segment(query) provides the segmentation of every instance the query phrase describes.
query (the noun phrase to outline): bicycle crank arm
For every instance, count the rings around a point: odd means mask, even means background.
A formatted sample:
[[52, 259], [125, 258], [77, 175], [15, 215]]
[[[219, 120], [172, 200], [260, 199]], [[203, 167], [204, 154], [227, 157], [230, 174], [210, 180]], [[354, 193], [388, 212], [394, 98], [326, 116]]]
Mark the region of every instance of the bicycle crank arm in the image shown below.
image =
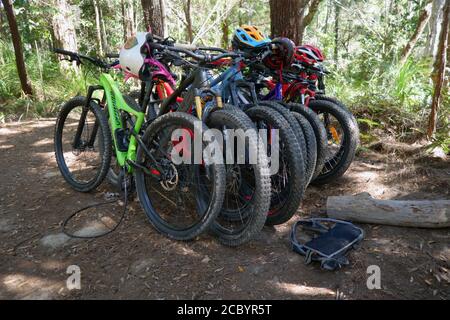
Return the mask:
[[127, 163], [133, 167], [133, 168], [141, 170], [147, 175], [152, 176], [157, 179], [160, 180], [161, 180], [161, 173], [160, 171], [156, 169], [152, 169], [150, 170], [141, 164], [131, 160], [127, 160]]

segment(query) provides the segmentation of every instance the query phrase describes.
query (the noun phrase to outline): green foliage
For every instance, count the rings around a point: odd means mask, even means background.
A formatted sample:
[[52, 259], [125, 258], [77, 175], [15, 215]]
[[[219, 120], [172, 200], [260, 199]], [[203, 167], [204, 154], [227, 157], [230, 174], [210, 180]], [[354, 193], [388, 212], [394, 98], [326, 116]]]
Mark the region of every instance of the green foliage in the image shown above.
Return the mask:
[[[357, 117], [362, 130], [362, 141], [372, 141], [374, 132], [384, 131], [407, 140], [416, 138], [425, 132], [432, 94], [432, 84], [430, 80], [432, 61], [422, 55], [426, 46], [426, 33], [420, 37], [411, 56], [404, 65], [399, 65], [398, 56], [415, 30], [419, 17], [419, 12], [425, 7], [426, 0], [409, 1], [405, 0], [369, 0], [359, 1], [341, 0], [337, 1], [322, 1], [316, 16], [306, 31], [305, 43], [312, 43], [322, 48], [327, 58], [328, 69], [333, 72], [327, 79], [327, 94], [337, 97], [350, 107]], [[0, 121], [4, 121], [8, 113], [45, 115], [52, 114], [60, 103], [71, 96], [85, 91], [86, 83], [91, 83], [99, 70], [92, 70], [87, 79], [82, 71], [77, 73], [70, 69], [61, 71], [61, 66], [49, 49], [53, 46], [51, 17], [59, 10], [50, 1], [34, 0], [15, 0], [14, 6], [24, 46], [26, 65], [35, 95], [32, 101], [22, 95], [15, 65], [14, 56], [4, 12], [0, 9], [0, 36]], [[198, 38], [195, 42], [207, 45], [221, 45], [223, 38], [228, 38], [228, 43], [235, 28], [241, 24], [252, 24], [260, 26], [265, 33], [270, 34], [269, 0], [245, 1], [191, 0], [191, 14], [193, 34]], [[75, 26], [79, 51], [91, 55], [98, 55], [95, 13], [92, 0], [67, 0], [71, 6], [71, 15], [75, 17]], [[117, 52], [124, 40], [123, 16], [121, 10], [122, 0], [98, 0], [107, 39], [109, 52]], [[183, 7], [185, 0], [166, 0], [166, 19], [168, 35], [182, 42], [187, 41], [187, 32]], [[450, 104], [447, 92], [439, 112], [438, 131], [434, 144], [448, 146]], [[143, 31], [143, 17], [140, 0], [127, 0], [133, 3], [137, 31]], [[340, 6], [338, 44], [335, 58], [335, 6]], [[228, 33], [224, 36], [222, 27], [224, 23], [228, 26]]]
[[39, 51], [35, 50], [27, 52], [25, 59], [27, 70], [34, 92], [34, 97], [31, 99], [23, 96], [19, 80], [17, 74], [14, 52], [11, 44], [0, 40], [0, 100], [1, 104], [0, 111], [0, 117], [4, 120], [6, 115], [11, 114], [18, 114], [19, 116], [24, 113], [28, 116], [46, 116], [54, 114], [57, 106], [64, 101], [77, 94], [85, 92], [87, 81], [92, 81], [92, 74], [86, 78], [82, 72], [77, 72], [70, 66], [65, 70], [61, 71], [61, 65], [56, 59], [55, 55], [47, 50]]

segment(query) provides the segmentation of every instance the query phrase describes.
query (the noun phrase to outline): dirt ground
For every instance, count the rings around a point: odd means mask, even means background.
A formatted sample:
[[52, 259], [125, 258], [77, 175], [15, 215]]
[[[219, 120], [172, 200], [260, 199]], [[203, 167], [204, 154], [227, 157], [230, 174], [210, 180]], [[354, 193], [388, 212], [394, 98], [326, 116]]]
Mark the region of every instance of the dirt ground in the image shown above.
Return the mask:
[[[61, 223], [68, 215], [87, 204], [103, 201], [111, 187], [105, 182], [96, 193], [83, 194], [73, 191], [63, 180], [56, 166], [53, 151], [53, 135], [54, 119], [6, 124], [0, 126], [0, 262], [0, 299], [100, 299], [318, 299], [450, 299], [450, 230], [402, 228], [370, 225], [361, 225], [366, 235], [361, 247], [349, 255], [351, 265], [334, 272], [324, 271], [317, 265], [305, 265], [303, 257], [292, 252], [288, 237], [291, 225], [300, 217], [324, 216], [327, 195], [350, 195], [366, 191], [381, 199], [450, 199], [450, 163], [443, 160], [400, 155], [394, 150], [382, 153], [367, 151], [359, 155], [345, 176], [332, 184], [320, 187], [309, 187], [301, 211], [286, 224], [272, 228], [267, 227], [255, 241], [238, 248], [223, 247], [210, 234], [188, 243], [168, 240], [153, 229], [136, 201], [132, 203], [125, 220], [116, 232], [97, 240], [73, 240], [61, 236]], [[77, 223], [82, 225], [104, 214], [104, 220], [118, 220], [122, 208], [117, 204], [99, 209], [95, 214], [81, 216]], [[81, 290], [66, 289], [67, 267], [75, 264], [81, 268]], [[367, 285], [367, 268], [371, 265], [378, 265], [381, 271], [381, 289], [368, 290]]]

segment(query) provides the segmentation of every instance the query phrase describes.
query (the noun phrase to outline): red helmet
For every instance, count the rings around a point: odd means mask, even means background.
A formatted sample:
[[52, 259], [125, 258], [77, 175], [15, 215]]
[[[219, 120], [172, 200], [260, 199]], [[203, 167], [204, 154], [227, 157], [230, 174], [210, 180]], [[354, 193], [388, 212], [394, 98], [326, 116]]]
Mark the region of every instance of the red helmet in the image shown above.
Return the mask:
[[303, 62], [309, 65], [312, 65], [318, 62], [323, 62], [325, 58], [321, 51], [318, 48], [311, 45], [304, 45], [300, 46], [296, 46], [294, 56], [296, 61]]

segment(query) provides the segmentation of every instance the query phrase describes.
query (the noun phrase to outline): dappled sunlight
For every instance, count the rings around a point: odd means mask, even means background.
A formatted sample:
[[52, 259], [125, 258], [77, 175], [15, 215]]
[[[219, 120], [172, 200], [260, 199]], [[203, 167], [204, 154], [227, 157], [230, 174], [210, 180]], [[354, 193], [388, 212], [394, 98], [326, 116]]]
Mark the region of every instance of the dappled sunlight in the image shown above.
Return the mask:
[[[346, 177], [352, 181], [356, 181], [357, 186], [359, 187], [355, 188], [358, 191], [352, 193], [359, 193], [363, 190], [371, 195], [371, 196], [379, 198], [385, 198], [390, 196], [392, 191], [388, 186], [383, 183], [384, 178], [380, 172], [372, 171], [359, 171], [351, 170], [346, 173]], [[361, 189], [361, 185], [363, 186]]]
[[202, 255], [191, 248], [190, 249], [189, 245], [181, 242], [173, 242], [175, 243], [171, 244], [171, 249], [175, 251], [175, 253], [180, 255], [192, 257], [197, 258], [202, 258]]
[[47, 299], [52, 298], [56, 292], [64, 289], [65, 283], [34, 276], [25, 275], [20, 273], [10, 274], [2, 277], [1, 284], [8, 292], [16, 295], [16, 298], [27, 299]]
[[44, 138], [42, 139], [37, 141], [31, 144], [31, 146], [38, 147], [40, 147], [50, 145], [52, 146], [52, 150], [53, 148], [53, 139], [48, 138]]
[[0, 136], [5, 136], [5, 137], [9, 135], [22, 133], [23, 132], [21, 127], [18, 127], [14, 129], [9, 127], [0, 127]]
[[42, 161], [43, 160], [42, 164], [46, 166], [52, 165], [50, 166], [55, 167], [56, 167], [56, 163], [54, 151], [51, 151], [47, 152], [37, 152], [33, 153], [34, 158], [35, 157], [39, 157]]
[[6, 150], [15, 148], [15, 145], [9, 144], [1, 144], [0, 146], [0, 150]]
[[372, 182], [379, 178], [380, 176], [380, 174], [376, 172], [372, 171], [363, 171], [351, 170], [346, 173], [346, 176], [352, 179], [360, 179], [367, 182]]
[[311, 298], [311, 297], [322, 298], [331, 298], [336, 296], [336, 293], [334, 291], [327, 288], [309, 286], [283, 282], [275, 281], [271, 280], [266, 282], [273, 287], [280, 291], [300, 297]]

